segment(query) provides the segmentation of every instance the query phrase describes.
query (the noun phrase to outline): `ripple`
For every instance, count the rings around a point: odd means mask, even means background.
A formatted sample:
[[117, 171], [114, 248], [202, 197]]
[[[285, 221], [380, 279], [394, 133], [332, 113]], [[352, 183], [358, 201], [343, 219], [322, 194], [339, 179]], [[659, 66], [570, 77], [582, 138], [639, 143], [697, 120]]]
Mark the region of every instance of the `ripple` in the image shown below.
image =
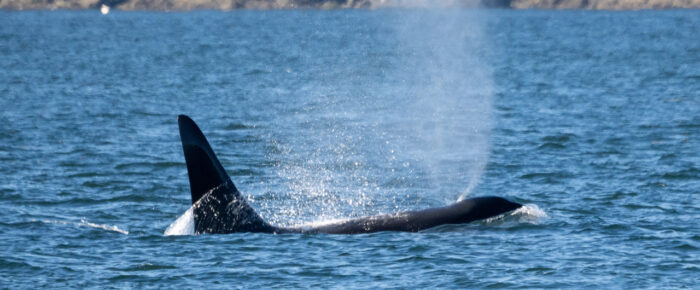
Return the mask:
[[676, 154], [672, 153], [665, 153], [667, 154], [662, 154], [659, 158], [659, 160], [672, 160], [677, 158], [678, 156]]
[[681, 243], [672, 247], [677, 250], [693, 252], [698, 250], [699, 248], [696, 246], [689, 243]]
[[687, 129], [695, 129], [700, 128], [700, 119], [694, 119], [691, 121], [692, 120], [683, 121], [679, 122], [676, 127], [678, 128]]
[[107, 280], [113, 283], [118, 282], [130, 282], [139, 281], [146, 277], [138, 275], [137, 275], [118, 275], [111, 277]]
[[171, 168], [181, 168], [185, 166], [185, 163], [181, 162], [153, 162], [155, 163], [149, 162], [133, 162], [131, 163], [124, 163], [118, 164], [114, 167], [116, 170], [135, 169], [143, 168], [144, 169], [150, 169]]
[[573, 139], [579, 137], [574, 134], [559, 134], [555, 135], [551, 135], [543, 137], [541, 140], [546, 142], [561, 143], [565, 143]]
[[109, 198], [102, 199], [96, 198], [88, 198], [78, 197], [66, 199], [54, 200], [45, 200], [31, 201], [32, 204], [53, 206], [58, 205], [69, 205], [80, 206], [87, 205], [108, 204], [112, 204], [116, 202], [130, 202], [139, 203], [151, 201], [160, 199], [155, 197], [139, 194], [129, 194], [125, 195], [121, 195]]
[[545, 274], [552, 273], [556, 271], [556, 269], [547, 267], [545, 266], [534, 266], [536, 267], [531, 267], [524, 270], [527, 272], [535, 272], [541, 274]]
[[551, 142], [547, 142], [547, 143], [541, 145], [536, 149], [541, 150], [556, 150], [565, 149], [566, 147], [564, 144]]
[[125, 268], [108, 268], [108, 269], [116, 271], [133, 272], [150, 271], [159, 270], [178, 269], [178, 267], [171, 265], [165, 265], [146, 263], [142, 263], [136, 265], [124, 267]]
[[91, 172], [80, 172], [73, 174], [67, 175], [67, 177], [72, 178], [80, 178], [95, 177], [99, 177], [106, 176], [106, 174], [99, 172], [95, 172], [89, 171]]
[[696, 180], [700, 179], [700, 170], [696, 168], [692, 168], [684, 169], [682, 170], [664, 173], [661, 177], [668, 180]]
[[[0, 11], [0, 68], [0, 107], [0, 208], [1, 288], [145, 288], [326, 288], [489, 288], [693, 288], [698, 282], [697, 181], [698, 82], [683, 81], [684, 76], [697, 80], [697, 12], [679, 10], [611, 13], [492, 11], [448, 11], [459, 21], [422, 17], [420, 10], [381, 10], [373, 11], [256, 11], [171, 13], [115, 13], [101, 18], [88, 11]], [[190, 207], [187, 172], [178, 136], [176, 114], [197, 115], [214, 130], [207, 133], [230, 174], [237, 175], [260, 211], [281, 221], [309, 221], [442, 203], [459, 194], [472, 168], [465, 162], [478, 153], [489, 160], [474, 192], [507, 196], [527, 205], [523, 208], [488, 221], [439, 227], [416, 233], [379, 233], [351, 236], [278, 234], [191, 235], [187, 220], [174, 237], [167, 228]], [[453, 33], [467, 37], [454, 45], [439, 45]], [[487, 141], [486, 150], [476, 150], [475, 131]], [[314, 161], [305, 173], [282, 171]], [[492, 106], [461, 106], [469, 98]], [[613, 43], [597, 41], [604, 34], [621, 41]], [[415, 26], [402, 25], [420, 17]]]
[[239, 123], [230, 123], [224, 127], [224, 129], [233, 131], [238, 130], [256, 129], [257, 127], [252, 125], [248, 125]]
[[251, 69], [253, 70], [248, 70], [248, 71], [244, 73], [244, 75], [249, 76], [260, 75], [268, 73], [268, 71], [260, 69]]
[[51, 224], [70, 225], [84, 227], [89, 227], [95, 229], [99, 229], [107, 231], [123, 234], [128, 236], [129, 232], [118, 227], [104, 224], [98, 224], [89, 222], [85, 219], [83, 219], [79, 223], [57, 220], [39, 220], [46, 224]]
[[416, 262], [430, 261], [432, 259], [418, 255], [414, 255], [416, 254], [413, 255], [399, 258], [393, 261], [396, 263], [399, 263]]
[[543, 172], [529, 173], [521, 175], [520, 178], [525, 179], [540, 179], [553, 180], [560, 179], [569, 178], [573, 177], [573, 174], [563, 171], [559, 171], [561, 172]]

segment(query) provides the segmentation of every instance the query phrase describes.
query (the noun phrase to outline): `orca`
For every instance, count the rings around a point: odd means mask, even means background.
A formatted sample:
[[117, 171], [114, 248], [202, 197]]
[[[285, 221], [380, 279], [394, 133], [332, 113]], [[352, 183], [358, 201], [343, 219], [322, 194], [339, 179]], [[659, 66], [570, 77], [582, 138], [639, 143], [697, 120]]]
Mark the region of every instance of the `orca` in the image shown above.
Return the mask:
[[194, 234], [261, 233], [313, 233], [336, 234], [357, 234], [384, 231], [396, 231], [415, 232], [445, 224], [461, 224], [496, 216], [512, 211], [523, 206], [518, 203], [512, 202], [500, 197], [491, 196], [477, 197], [460, 201], [448, 206], [415, 211], [408, 211], [353, 219], [314, 226], [288, 227], [278, 227], [270, 224], [260, 217], [240, 193], [217, 158], [206, 138], [193, 120], [187, 116], [179, 115], [178, 122], [181, 140], [188, 173], [192, 202], [192, 212], [194, 220]]

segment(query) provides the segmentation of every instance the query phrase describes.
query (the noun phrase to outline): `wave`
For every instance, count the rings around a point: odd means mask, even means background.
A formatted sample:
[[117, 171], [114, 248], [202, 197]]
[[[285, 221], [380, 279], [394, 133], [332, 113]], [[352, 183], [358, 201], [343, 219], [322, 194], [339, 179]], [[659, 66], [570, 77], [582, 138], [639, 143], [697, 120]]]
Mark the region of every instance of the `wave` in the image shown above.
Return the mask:
[[523, 206], [511, 212], [507, 213], [497, 216], [489, 218], [482, 222], [486, 224], [493, 223], [497, 223], [505, 221], [525, 222], [530, 223], [537, 223], [543, 219], [549, 218], [546, 212], [538, 207], [536, 204], [524, 204]]
[[72, 222], [57, 220], [40, 220], [41, 222], [49, 224], [60, 224], [64, 225], [83, 226], [91, 227], [92, 228], [115, 232], [126, 235], [128, 235], [129, 231], [121, 229], [118, 226], [114, 225], [99, 224], [88, 222], [84, 217], [80, 222], [76, 223], [77, 222]]

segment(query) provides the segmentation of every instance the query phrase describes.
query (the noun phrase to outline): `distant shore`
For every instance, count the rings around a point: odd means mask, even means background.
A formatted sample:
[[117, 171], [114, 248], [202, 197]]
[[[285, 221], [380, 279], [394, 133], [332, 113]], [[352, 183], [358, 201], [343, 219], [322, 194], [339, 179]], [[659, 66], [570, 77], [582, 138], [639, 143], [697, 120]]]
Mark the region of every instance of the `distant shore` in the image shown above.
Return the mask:
[[486, 7], [520, 9], [576, 9], [599, 10], [631, 10], [654, 9], [680, 9], [689, 8], [700, 9], [700, 0], [451, 0], [441, 1], [419, 0], [0, 0], [0, 9], [13, 10], [43, 10], [66, 9], [98, 9], [103, 5], [122, 10], [145, 10], [168, 11], [256, 9], [295, 9], [299, 8], [324, 9], [338, 9], [355, 8], [372, 9], [398, 7], [433, 7], [437, 6], [456, 7]]

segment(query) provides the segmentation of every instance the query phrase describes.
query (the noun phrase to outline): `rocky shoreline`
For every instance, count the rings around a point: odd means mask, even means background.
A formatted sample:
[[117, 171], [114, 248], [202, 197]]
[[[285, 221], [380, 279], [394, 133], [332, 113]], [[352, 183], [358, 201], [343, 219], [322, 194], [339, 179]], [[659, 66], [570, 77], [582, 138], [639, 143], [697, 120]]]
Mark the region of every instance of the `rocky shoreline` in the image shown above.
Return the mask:
[[682, 9], [687, 8], [700, 9], [700, 0], [451, 0], [441, 1], [419, 0], [0, 0], [0, 9], [13, 10], [42, 10], [65, 9], [98, 9], [103, 5], [122, 10], [147, 10], [170, 11], [207, 10], [264, 9], [296, 9], [300, 8], [321, 9], [333, 9], [354, 8], [371, 9], [405, 7], [433, 7], [437, 6], [454, 7], [488, 7], [518, 9], [577, 9], [600, 10], [629, 10], [652, 9]]

